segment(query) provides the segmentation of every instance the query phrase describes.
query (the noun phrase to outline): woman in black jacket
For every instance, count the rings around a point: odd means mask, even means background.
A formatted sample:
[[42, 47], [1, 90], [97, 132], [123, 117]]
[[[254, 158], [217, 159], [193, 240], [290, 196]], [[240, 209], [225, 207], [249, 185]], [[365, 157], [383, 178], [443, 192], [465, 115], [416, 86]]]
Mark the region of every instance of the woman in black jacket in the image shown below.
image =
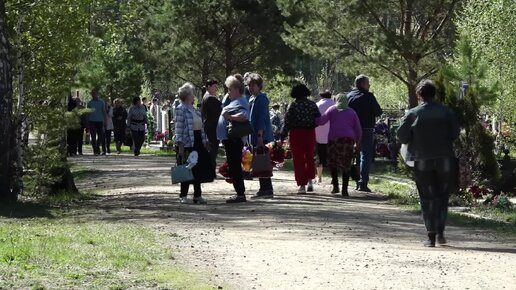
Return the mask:
[[121, 100], [117, 98], [114, 101], [113, 116], [112, 118], [114, 130], [114, 139], [116, 146], [117, 154], [121, 154], [121, 147], [125, 139], [126, 127], [127, 111], [122, 105]]

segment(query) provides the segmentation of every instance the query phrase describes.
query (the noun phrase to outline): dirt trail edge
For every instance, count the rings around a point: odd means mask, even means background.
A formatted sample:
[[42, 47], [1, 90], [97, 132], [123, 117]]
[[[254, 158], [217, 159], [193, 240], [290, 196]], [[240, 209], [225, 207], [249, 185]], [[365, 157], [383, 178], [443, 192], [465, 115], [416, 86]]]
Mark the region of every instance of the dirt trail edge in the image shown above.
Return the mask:
[[[224, 201], [232, 192], [232, 186], [223, 180], [203, 185], [203, 193], [209, 205], [178, 204], [178, 186], [171, 186], [169, 174], [172, 158], [148, 156], [111, 155], [106, 157], [85, 156], [74, 158], [73, 162], [92, 171], [77, 184], [83, 190], [100, 190], [104, 194], [98, 199], [87, 201], [83, 205], [95, 207], [96, 212], [86, 211], [77, 219], [133, 222], [144, 224], [177, 237], [172, 247], [178, 249], [178, 263], [199, 272], [211, 285], [234, 289], [496, 289], [516, 289], [516, 239], [501, 234], [451, 226], [447, 229], [449, 246], [430, 249], [422, 247], [421, 242], [425, 231], [420, 217], [387, 204], [383, 196], [350, 191], [351, 197], [345, 199], [330, 195], [329, 180], [323, 180], [323, 184], [315, 186], [315, 194], [299, 196], [292, 194], [296, 189], [293, 173], [275, 171], [273, 181], [276, 197], [271, 200], [251, 201], [245, 204], [226, 205]], [[249, 196], [257, 190], [258, 181], [245, 181]]]

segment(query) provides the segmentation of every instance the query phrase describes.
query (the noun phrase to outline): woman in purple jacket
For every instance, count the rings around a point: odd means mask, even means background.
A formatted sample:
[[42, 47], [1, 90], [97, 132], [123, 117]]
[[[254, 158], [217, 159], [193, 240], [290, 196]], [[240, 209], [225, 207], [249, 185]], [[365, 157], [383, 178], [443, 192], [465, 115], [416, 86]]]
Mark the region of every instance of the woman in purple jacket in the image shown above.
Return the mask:
[[338, 170], [342, 171], [343, 184], [342, 191], [342, 196], [349, 196], [348, 191], [349, 174], [356, 144], [360, 144], [362, 133], [360, 122], [356, 113], [353, 109], [349, 108], [346, 95], [342, 94], [338, 94], [336, 98], [336, 104], [328, 108], [326, 112], [321, 117], [316, 120], [317, 125], [323, 125], [329, 122], [330, 126], [328, 137], [328, 149], [329, 157], [327, 161], [331, 171], [333, 188], [332, 193], [339, 193]]

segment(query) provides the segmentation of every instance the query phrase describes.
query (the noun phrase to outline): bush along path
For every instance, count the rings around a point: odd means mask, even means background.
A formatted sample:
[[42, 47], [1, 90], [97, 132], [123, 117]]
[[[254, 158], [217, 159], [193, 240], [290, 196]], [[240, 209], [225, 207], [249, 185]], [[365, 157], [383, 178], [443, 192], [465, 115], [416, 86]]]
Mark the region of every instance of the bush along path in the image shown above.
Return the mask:
[[[270, 200], [253, 200], [244, 204], [228, 205], [223, 202], [232, 192], [232, 186], [219, 178], [212, 184], [203, 184], [203, 194], [208, 200], [208, 205], [178, 204], [178, 185], [171, 186], [169, 174], [173, 159], [169, 157], [146, 156], [134, 157], [122, 154], [117, 156], [98, 157], [86, 156], [74, 159], [79, 168], [94, 169], [78, 181], [81, 190], [92, 190], [100, 194], [97, 198], [81, 202], [75, 210], [70, 211], [76, 220], [110, 223], [128, 223], [141, 225], [172, 238], [166, 246], [175, 252], [177, 266], [194, 272], [213, 288], [250, 289], [428, 289], [432, 288], [453, 289], [515, 289], [516, 281], [516, 236], [498, 232], [453, 226], [447, 228], [449, 243], [446, 247], [428, 248], [421, 247], [426, 233], [420, 216], [388, 204], [386, 197], [380, 194], [365, 194], [350, 190], [351, 197], [345, 199], [330, 194], [331, 187], [328, 179], [317, 185], [313, 194], [295, 195], [296, 188], [293, 173], [275, 170], [273, 180], [276, 197]], [[258, 188], [258, 181], [246, 181], [247, 193], [254, 193]]]

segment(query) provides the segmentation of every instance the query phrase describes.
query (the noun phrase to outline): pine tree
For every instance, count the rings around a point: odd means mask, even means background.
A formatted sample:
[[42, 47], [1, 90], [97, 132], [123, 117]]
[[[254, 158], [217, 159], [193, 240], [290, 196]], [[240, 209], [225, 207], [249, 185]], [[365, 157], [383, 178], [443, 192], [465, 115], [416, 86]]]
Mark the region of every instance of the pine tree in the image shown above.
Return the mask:
[[[499, 170], [494, 151], [494, 138], [488, 130], [481, 125], [479, 115], [482, 107], [490, 104], [496, 99], [496, 83], [489, 87], [485, 85], [486, 68], [481, 62], [479, 58], [474, 56], [472, 48], [468, 39], [461, 35], [456, 50], [456, 56], [449, 65], [445, 66], [439, 73], [436, 81], [439, 91], [439, 99], [454, 110], [459, 120], [460, 125], [463, 131], [456, 143], [456, 148], [460, 163], [460, 188], [465, 189], [473, 185], [486, 184], [495, 189], [499, 176]], [[467, 82], [467, 89], [462, 97], [459, 92], [462, 80]]]

